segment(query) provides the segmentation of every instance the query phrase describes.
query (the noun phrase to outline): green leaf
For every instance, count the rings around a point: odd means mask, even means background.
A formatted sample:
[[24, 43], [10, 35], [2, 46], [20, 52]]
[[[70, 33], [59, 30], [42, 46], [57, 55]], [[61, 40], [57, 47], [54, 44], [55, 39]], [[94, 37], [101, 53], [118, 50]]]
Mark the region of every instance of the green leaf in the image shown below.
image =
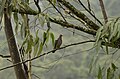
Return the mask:
[[18, 16], [17, 12], [14, 12], [13, 15], [15, 23], [18, 23]]
[[18, 15], [15, 11], [13, 14], [14, 20], [16, 24], [15, 30], [16, 34], [17, 34], [19, 22], [18, 21]]
[[114, 71], [116, 71], [116, 69], [118, 69], [117, 65], [116, 67], [114, 63], [111, 63], [111, 65]]
[[47, 33], [45, 31], [43, 34], [43, 46], [45, 44], [47, 37]]
[[110, 66], [107, 70], [107, 79], [111, 79], [111, 71]]
[[105, 43], [106, 51], [107, 54], [109, 54], [108, 47], [107, 41], [104, 39]]
[[39, 42], [35, 44], [34, 49], [34, 54], [33, 52], [34, 56], [35, 57], [38, 51], [39, 46]]
[[38, 31], [40, 30], [37, 30], [36, 35], [35, 42], [34, 40], [34, 45], [35, 45], [39, 42]]
[[93, 64], [94, 58], [93, 56], [90, 63], [89, 74], [90, 74], [93, 68]]
[[34, 45], [33, 36], [31, 34], [30, 36], [30, 42], [33, 47]]
[[24, 29], [23, 27], [24, 33], [25, 38], [26, 36], [26, 35], [30, 34], [29, 31], [28, 21], [28, 17], [24, 14], [21, 14], [23, 21], [22, 22]]
[[117, 38], [120, 38], [120, 23], [118, 23], [118, 27], [119, 26], [117, 30], [118, 32]]
[[36, 36], [34, 43], [34, 55], [35, 57], [38, 51], [39, 45], [39, 40], [38, 33], [39, 29], [38, 31], [37, 29]]
[[27, 48], [25, 53], [29, 53], [27, 52], [31, 53], [32, 51], [32, 46], [34, 46], [33, 37], [32, 35], [29, 35], [27, 42]]
[[43, 27], [45, 23], [45, 19], [44, 16], [43, 16], [40, 14], [39, 13], [38, 19], [41, 26]]
[[37, 55], [38, 57], [41, 53], [43, 49], [43, 46], [42, 41], [39, 47], [39, 50]]
[[23, 42], [22, 45], [22, 47], [26, 44], [28, 40], [28, 35]]
[[46, 31], [49, 31], [51, 27], [50, 28], [50, 23], [49, 16], [47, 15], [45, 15], [45, 18], [48, 30]]
[[103, 27], [100, 27], [97, 32], [96, 37], [96, 44], [97, 44], [101, 37], [101, 32], [102, 34]]
[[25, 52], [26, 54], [32, 51], [32, 46], [29, 40], [27, 42], [27, 48]]
[[52, 44], [54, 47], [54, 42], [55, 40], [54, 35], [55, 34], [51, 33], [50, 34], [52, 40]]
[[19, 10], [26, 12], [28, 11], [32, 13], [33, 13], [37, 12], [33, 10], [28, 4], [28, 3], [21, 1], [23, 2], [19, 3], [18, 2]]
[[102, 79], [102, 71], [100, 66], [99, 68], [98, 75], [98, 79]]
[[46, 43], [49, 41], [49, 37], [50, 33], [48, 32], [47, 31], [47, 36]]
[[118, 32], [117, 30], [119, 26], [118, 25], [117, 23], [114, 27], [114, 29], [111, 34], [109, 38], [110, 41], [114, 36], [116, 36]]
[[24, 34], [25, 34], [23, 22], [22, 22], [20, 30], [20, 34], [22, 38], [24, 38]]
[[96, 47], [96, 52], [98, 53], [101, 46], [102, 40], [99, 40]]
[[52, 0], [52, 1], [55, 6], [57, 1], [56, 0]]

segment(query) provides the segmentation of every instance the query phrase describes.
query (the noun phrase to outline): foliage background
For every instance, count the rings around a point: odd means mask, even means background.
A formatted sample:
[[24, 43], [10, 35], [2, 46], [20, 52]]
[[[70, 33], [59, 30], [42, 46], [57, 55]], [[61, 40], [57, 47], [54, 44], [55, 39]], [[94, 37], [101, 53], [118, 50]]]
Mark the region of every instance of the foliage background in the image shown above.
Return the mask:
[[[110, 66], [110, 63], [114, 61], [117, 67], [118, 67], [118, 71], [119, 71], [120, 64], [119, 59], [120, 54], [119, 53], [118, 54], [119, 50], [113, 55], [106, 55], [106, 54], [103, 49], [100, 49], [99, 54], [97, 53], [95, 48], [91, 49], [93, 47], [93, 43], [88, 43], [86, 44], [79, 45], [77, 46], [71, 47], [58, 51], [54, 54], [50, 54], [46, 56], [40, 58], [32, 62], [33, 79], [37, 79], [36, 77], [37, 75], [38, 76], [42, 79], [97, 79], [97, 75], [99, 68], [99, 66], [103, 67]], [[62, 32], [63, 36], [63, 46], [69, 44], [69, 43], [73, 43], [79, 41], [83, 41], [89, 38], [91, 39], [94, 38], [94, 37], [79, 31], [75, 30], [75, 34], [73, 36], [73, 29], [67, 29], [55, 24], [52, 24], [52, 27], [51, 32], [53, 32], [56, 39]], [[120, 1], [118, 0], [105, 0], [105, 6], [109, 19], [120, 16], [120, 11], [119, 7]], [[8, 49], [6, 39], [4, 34], [4, 30], [3, 28], [0, 32], [0, 53], [6, 55], [8, 54]], [[0, 79], [15, 79], [15, 75], [13, 69], [14, 68], [12, 68], [0, 72]], [[102, 21], [100, 9], [99, 4], [96, 0], [91, 0], [93, 10], [94, 10], [96, 16]], [[5, 59], [0, 58], [0, 68], [11, 64], [11, 62], [10, 62]], [[50, 40], [47, 48], [44, 48], [44, 52], [46, 52], [48, 50], [52, 49]], [[39, 35], [42, 36], [43, 30], [44, 32], [45, 27], [36, 28], [36, 29], [40, 29], [40, 31]], [[21, 41], [23, 41], [19, 36], [19, 34], [16, 36], [18, 44], [21, 44]], [[118, 49], [110, 48], [110, 53], [112, 53]], [[82, 8], [83, 7], [78, 7], [78, 4], [73, 3], [77, 8], [81, 10]], [[91, 73], [89, 73], [91, 67], [93, 67]], [[116, 71], [116, 75], [120, 73]], [[87, 2], [84, 0], [85, 1], [81, 0], [85, 3]], [[85, 14], [84, 8], [83, 11]], [[69, 1], [72, 2], [72, 1], [73, 0]], [[87, 15], [87, 16], [91, 17], [88, 15]], [[72, 21], [71, 18], [70, 21]], [[35, 76], [34, 74], [36, 74], [36, 76]], [[33, 33], [34, 35], [34, 30]], [[102, 70], [105, 71], [107, 70]], [[89, 50], [90, 49], [92, 50]]]

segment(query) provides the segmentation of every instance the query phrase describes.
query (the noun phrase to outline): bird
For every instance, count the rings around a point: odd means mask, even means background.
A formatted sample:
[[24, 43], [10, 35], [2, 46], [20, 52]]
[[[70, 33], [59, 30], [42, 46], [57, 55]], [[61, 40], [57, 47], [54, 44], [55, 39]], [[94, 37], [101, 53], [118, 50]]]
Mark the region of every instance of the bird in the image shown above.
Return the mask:
[[[55, 40], [54, 48], [52, 49], [59, 49], [62, 44], [62, 36], [64, 36], [60, 34], [57, 40]], [[53, 51], [51, 52], [54, 53], [55, 53], [56, 50], [55, 50]]]

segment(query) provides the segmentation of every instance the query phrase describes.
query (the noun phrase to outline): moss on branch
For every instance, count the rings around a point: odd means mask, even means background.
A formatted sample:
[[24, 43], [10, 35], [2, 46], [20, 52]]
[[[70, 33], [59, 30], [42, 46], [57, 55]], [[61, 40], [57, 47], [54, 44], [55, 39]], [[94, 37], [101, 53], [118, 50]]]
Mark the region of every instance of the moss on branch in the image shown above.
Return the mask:
[[69, 23], [62, 20], [58, 20], [54, 18], [55, 19], [49, 18], [51, 22], [61, 25], [61, 26], [69, 28], [73, 28], [84, 32], [90, 34], [95, 35], [96, 33], [96, 31], [91, 29], [87, 29], [79, 26], [75, 26], [75, 25]]
[[91, 20], [83, 13], [75, 8], [75, 7], [65, 0], [56, 0], [59, 2], [63, 5], [71, 11], [69, 12], [71, 12], [75, 15], [81, 19], [89, 25], [89, 28], [96, 30], [100, 29], [98, 28], [100, 27]]

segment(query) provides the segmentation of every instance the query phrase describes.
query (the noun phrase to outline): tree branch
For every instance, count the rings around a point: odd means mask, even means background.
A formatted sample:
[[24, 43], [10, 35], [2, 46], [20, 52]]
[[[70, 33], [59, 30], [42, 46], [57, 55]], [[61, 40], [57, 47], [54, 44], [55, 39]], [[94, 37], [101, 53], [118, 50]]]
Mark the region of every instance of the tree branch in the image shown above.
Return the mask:
[[73, 28], [84, 32], [90, 34], [95, 35], [96, 33], [96, 31], [91, 29], [87, 29], [79, 26], [75, 26], [75, 25], [69, 23], [62, 20], [58, 20], [54, 18], [55, 19], [49, 18], [51, 22], [61, 25], [61, 26], [69, 28]]
[[[0, 69], [0, 71], [10, 68], [11, 68], [17, 65], [28, 62], [28, 61], [32, 61], [41, 57], [49, 54], [53, 52], [54, 51], [60, 50], [66, 48], [70, 47], [71, 46], [79, 45], [84, 43], [95, 42], [95, 40], [87, 40], [89, 41], [84, 41], [80, 42], [67, 45], [64, 46], [59, 48], [60, 49], [54, 49], [48, 52], [42, 54], [29, 60], [24, 61], [11, 65]], [[108, 44], [109, 47], [112, 47], [111, 44]], [[103, 41], [102, 45], [106, 45], [105, 44]], [[116, 47], [115, 46], [115, 48], [116, 48]]]
[[[96, 20], [102, 25], [103, 25], [99, 19], [97, 19], [97, 18], [93, 13], [92, 15], [91, 11], [86, 8], [83, 3], [79, 0], [78, 1], [89, 14], [94, 18], [96, 19], [94, 20]], [[90, 6], [90, 4], [88, 5]], [[88, 8], [90, 9], [90, 7]]]
[[65, 21], [66, 21], [65, 17], [63, 15], [56, 7], [50, 0], [48, 0], [49, 2], [56, 10], [61, 16], [64, 20]]
[[71, 13], [72, 13], [83, 20], [85, 22], [90, 26], [89, 28], [91, 29], [98, 30], [99, 28], [100, 27], [91, 20], [83, 13], [78, 10], [72, 5], [68, 2], [64, 0], [56, 0], [59, 2], [71, 11]]
[[1, 55], [0, 53], [0, 57], [5, 58], [10, 58], [12, 56], [8, 55]]
[[109, 22], [108, 21], [108, 18], [106, 13], [104, 5], [103, 0], [99, 0], [102, 12], [105, 23]]
[[84, 41], [80, 42], [67, 45], [59, 48], [60, 49], [55, 49], [48, 52], [44, 53], [39, 56], [32, 58], [32, 59], [21, 62], [8, 66], [0, 69], [0, 71], [10, 68], [11, 68], [17, 65], [28, 62], [28, 61], [32, 61], [46, 55], [52, 53], [54, 51], [60, 50], [71, 46], [82, 44], [84, 43], [95, 42], [94, 40], [87, 40], [89, 41]]
[[12, 9], [13, 12], [23, 13], [24, 14], [35, 15], [39, 14], [39, 12], [32, 10], [33, 11], [29, 10], [24, 11], [26, 10], [20, 10], [14, 7]]

